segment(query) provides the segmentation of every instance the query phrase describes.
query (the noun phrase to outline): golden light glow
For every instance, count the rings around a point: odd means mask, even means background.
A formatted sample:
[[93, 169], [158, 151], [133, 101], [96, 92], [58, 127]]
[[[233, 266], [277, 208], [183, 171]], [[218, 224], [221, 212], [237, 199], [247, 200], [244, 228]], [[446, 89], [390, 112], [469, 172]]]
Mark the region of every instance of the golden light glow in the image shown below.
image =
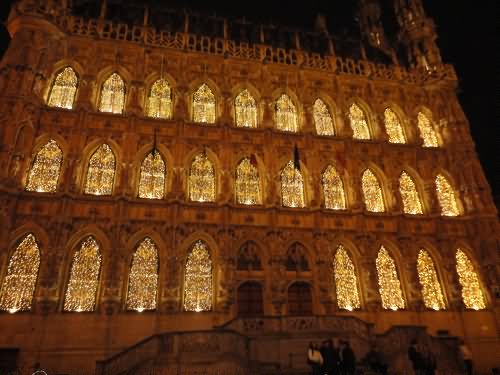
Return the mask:
[[454, 190], [447, 178], [443, 174], [438, 174], [435, 179], [436, 188], [436, 192], [441, 210], [441, 216], [459, 216], [460, 214]]
[[51, 139], [37, 152], [28, 174], [26, 189], [27, 191], [46, 192], [56, 192], [62, 163], [63, 155], [61, 150], [55, 140]]
[[125, 92], [125, 85], [123, 80], [117, 73], [113, 73], [102, 85], [100, 100], [99, 110], [102, 112], [106, 112], [120, 114], [122, 113], [124, 108]]
[[55, 79], [49, 95], [48, 101], [48, 105], [52, 107], [57, 107], [61, 108], [72, 109], [74, 104], [75, 96], [78, 84], [78, 79], [75, 72], [72, 68], [68, 66], [58, 73]]
[[366, 140], [370, 139], [370, 134], [368, 125], [365, 114], [361, 108], [356, 104], [354, 103], [350, 106], [349, 113], [350, 124], [353, 131], [353, 138], [355, 139]]
[[208, 311], [212, 309], [213, 290], [212, 281], [212, 263], [208, 247], [205, 242], [199, 240], [194, 243], [186, 261], [186, 265], [184, 283], [184, 310], [189, 311]]
[[422, 290], [421, 290], [424, 303], [427, 308], [435, 310], [442, 310], [446, 308], [441, 286], [436, 270], [435, 265], [427, 250], [421, 249], [419, 252], [417, 262], [417, 267], [418, 275]]
[[305, 203], [304, 186], [303, 177], [300, 171], [295, 168], [293, 161], [289, 161], [281, 171], [281, 185], [282, 205], [285, 207], [305, 207]]
[[214, 202], [215, 200], [216, 188], [215, 171], [212, 163], [206, 155], [202, 153], [195, 156], [191, 165], [188, 180], [189, 196], [191, 201], [202, 202]]
[[333, 273], [336, 290], [337, 302], [339, 308], [351, 311], [361, 307], [357, 281], [356, 271], [353, 263], [349, 255], [343, 246], [339, 244], [333, 259]]
[[384, 112], [384, 120], [386, 131], [389, 137], [389, 143], [398, 143], [402, 144], [406, 143], [406, 142], [402, 126], [398, 117], [394, 111], [390, 108], [386, 108]]
[[460, 284], [462, 288], [462, 297], [464, 305], [468, 308], [478, 310], [486, 308], [485, 300], [480, 285], [479, 279], [474, 266], [469, 258], [462, 249], [458, 249], [456, 253], [456, 266]]
[[313, 115], [315, 123], [316, 129], [318, 135], [323, 135], [332, 136], [335, 134], [334, 130], [332, 117], [328, 108], [326, 104], [319, 98], [317, 98], [313, 106]]
[[325, 203], [325, 207], [328, 209], [332, 209], [339, 210], [346, 209], [346, 203], [343, 182], [340, 176], [335, 168], [330, 164], [325, 170], [322, 175], [322, 181]]
[[405, 307], [400, 281], [397, 272], [395, 263], [393, 259], [385, 248], [381, 245], [376, 261], [376, 265], [378, 277], [379, 289], [382, 302], [382, 307], [385, 309], [390, 309], [394, 310], [401, 309]]
[[166, 167], [162, 157], [158, 151], [151, 151], [144, 159], [141, 165], [140, 171], [139, 190], [139, 198], [157, 199], [161, 199], [164, 197], [165, 189]]
[[159, 79], [153, 83], [151, 88], [150, 93], [147, 104], [147, 115], [151, 117], [163, 119], [170, 119], [172, 116], [172, 106], [171, 89], [169, 84], [167, 80], [163, 79]]
[[215, 123], [216, 115], [216, 101], [215, 96], [207, 84], [202, 84], [196, 91], [193, 96], [193, 121], [199, 123], [204, 123], [211, 124]]
[[409, 214], [423, 214], [422, 206], [421, 204], [420, 197], [415, 184], [413, 180], [409, 174], [403, 171], [399, 178], [399, 189], [401, 196], [403, 204], [403, 209], [404, 213]]
[[276, 126], [278, 130], [282, 131], [293, 132], [299, 132], [297, 111], [295, 106], [293, 102], [289, 96], [283, 93], [277, 100], [275, 106], [275, 116]]
[[439, 147], [437, 136], [433, 126], [432, 126], [431, 122], [427, 116], [420, 111], [417, 116], [417, 121], [420, 132], [420, 136], [423, 141], [423, 147]]
[[257, 128], [257, 106], [255, 100], [248, 90], [241, 91], [235, 99], [235, 106], [236, 126], [239, 127]]
[[236, 195], [236, 199], [238, 204], [252, 205], [261, 204], [260, 183], [259, 175], [257, 167], [252, 164], [251, 159], [247, 157], [242, 160], [238, 165], [236, 169], [236, 179], [235, 183]]
[[375, 175], [370, 169], [366, 169], [362, 176], [362, 188], [365, 206], [367, 211], [372, 212], [385, 212], [385, 207], [382, 192], [379, 181]]
[[101, 263], [101, 256], [98, 243], [93, 236], [88, 236], [82, 243], [80, 249], [75, 252], [73, 257], [68, 284], [65, 297], [64, 308], [65, 311], [73, 311], [77, 312], [88, 311], [93, 311], [95, 308]]
[[0, 310], [8, 311], [12, 313], [19, 311], [25, 311], [31, 309], [33, 297], [37, 280], [40, 263], [40, 251], [34, 235], [30, 233], [22, 240], [13, 253], [9, 261], [6, 274], [0, 290]]
[[114, 153], [107, 144], [103, 144], [99, 147], [98, 147], [91, 157], [89, 161], [87, 172], [84, 192], [87, 194], [98, 195], [112, 195], [113, 190], [115, 171], [115, 166], [116, 162]]

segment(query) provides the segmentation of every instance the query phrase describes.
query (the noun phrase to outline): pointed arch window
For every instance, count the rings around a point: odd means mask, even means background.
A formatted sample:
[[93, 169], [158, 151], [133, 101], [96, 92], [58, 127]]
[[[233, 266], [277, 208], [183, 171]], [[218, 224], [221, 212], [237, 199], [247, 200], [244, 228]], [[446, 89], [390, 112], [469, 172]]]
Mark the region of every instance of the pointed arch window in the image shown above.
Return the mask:
[[63, 153], [55, 140], [51, 139], [37, 152], [28, 174], [26, 189], [27, 191], [46, 192], [56, 192], [63, 158]]
[[275, 118], [277, 129], [281, 131], [294, 132], [298, 132], [298, 118], [296, 106], [288, 95], [282, 94], [277, 100], [275, 106]]
[[185, 271], [184, 286], [184, 309], [187, 311], [208, 311], [212, 309], [213, 290], [212, 279], [212, 262], [208, 246], [205, 242], [198, 240], [193, 245], [187, 258]]
[[86, 194], [99, 195], [110, 195], [112, 194], [114, 182], [116, 161], [114, 153], [108, 145], [105, 143], [98, 147], [89, 160], [84, 191]]
[[78, 85], [78, 78], [74, 70], [69, 66], [58, 73], [54, 80], [49, 96], [48, 101], [48, 105], [52, 107], [57, 107], [61, 108], [72, 109], [74, 104], [75, 97]]
[[476, 310], [486, 309], [486, 306], [484, 296], [481, 289], [479, 279], [474, 266], [470, 259], [462, 249], [458, 249], [456, 253], [456, 267], [459, 278], [459, 281], [462, 288], [462, 297], [464, 305], [468, 308]]
[[245, 157], [238, 165], [236, 169], [236, 181], [235, 183], [237, 203], [248, 205], [256, 205], [262, 203], [260, 189], [260, 180], [255, 158], [256, 157]]
[[247, 89], [245, 89], [239, 93], [235, 99], [235, 108], [236, 126], [240, 127], [257, 128], [257, 107], [255, 99]]
[[207, 84], [203, 83], [195, 92], [193, 96], [193, 121], [197, 123], [204, 123], [211, 124], [215, 123], [216, 115], [216, 101], [215, 96], [210, 88]]
[[354, 102], [349, 109], [349, 114], [350, 124], [353, 131], [353, 138], [361, 140], [370, 140], [370, 134], [368, 125], [364, 111], [356, 104]]
[[200, 202], [214, 202], [215, 200], [216, 189], [215, 172], [214, 166], [207, 156], [203, 153], [195, 156], [191, 165], [189, 175], [188, 183], [189, 193], [189, 197], [191, 201]]
[[149, 97], [147, 103], [147, 115], [150, 117], [162, 119], [170, 119], [172, 116], [172, 103], [171, 88], [167, 80], [163, 79], [158, 79], [160, 80], [155, 81], [151, 87]]
[[82, 243], [80, 249], [75, 252], [73, 257], [68, 284], [65, 297], [64, 308], [65, 311], [74, 311], [78, 312], [85, 311], [94, 311], [95, 307], [101, 266], [101, 255], [99, 245], [94, 236], [88, 236]]
[[404, 213], [416, 215], [417, 214], [423, 214], [422, 206], [419, 194], [416, 187], [414, 180], [412, 178], [407, 172], [403, 171], [399, 178], [399, 189], [403, 204], [403, 209]]
[[138, 246], [133, 256], [130, 270], [127, 300], [127, 309], [132, 310], [136, 310], [140, 312], [146, 310], [152, 310], [156, 309], [158, 282], [158, 272], [159, 264], [157, 247], [151, 238], [146, 237]]
[[322, 181], [325, 203], [325, 207], [328, 209], [341, 210], [346, 209], [346, 202], [343, 182], [340, 176], [334, 166], [330, 165], [325, 169], [322, 175]]
[[316, 129], [318, 135], [332, 136], [335, 135], [332, 117], [330, 112], [326, 104], [319, 97], [315, 102], [313, 106], [313, 115], [315, 123]]
[[403, 309], [405, 305], [400, 282], [394, 260], [383, 246], [381, 246], [376, 261], [376, 265], [378, 277], [379, 288], [383, 309], [390, 309], [394, 310]]
[[289, 247], [287, 251], [286, 268], [287, 271], [300, 272], [305, 272], [310, 271], [309, 263], [306, 249], [300, 242], [295, 242]]
[[253, 281], [248, 281], [243, 283], [238, 287], [237, 294], [237, 298], [238, 316], [252, 317], [259, 316], [263, 315], [263, 296], [262, 287], [260, 283]]
[[447, 178], [443, 174], [438, 174], [435, 179], [436, 189], [438, 200], [441, 210], [441, 216], [459, 216], [460, 214], [454, 189]]
[[19, 311], [25, 311], [31, 309], [33, 297], [36, 285], [40, 263], [40, 251], [35, 236], [30, 233], [22, 240], [10, 258], [7, 269], [6, 275], [1, 286], [0, 293], [0, 310], [8, 311], [12, 313]]
[[446, 308], [444, 298], [434, 262], [426, 249], [420, 249], [417, 260], [417, 268], [424, 304], [427, 308], [437, 310], [442, 310]]
[[308, 315], [312, 315], [313, 309], [312, 293], [310, 284], [306, 282], [294, 282], [288, 289], [288, 314], [293, 316]]
[[363, 193], [364, 201], [367, 211], [372, 212], [385, 212], [385, 208], [383, 196], [381, 187], [379, 182], [376, 176], [370, 169], [366, 169], [362, 176], [362, 189]]
[[300, 170], [295, 167], [293, 161], [289, 161], [286, 165], [281, 172], [281, 185], [282, 203], [284, 207], [305, 207], [305, 199], [304, 184], [303, 177]]
[[386, 108], [384, 112], [384, 120], [386, 131], [389, 137], [389, 143], [397, 143], [402, 144], [406, 143], [406, 141], [402, 126], [399, 118], [394, 111], [390, 108]]
[[121, 114], [124, 108], [125, 94], [125, 84], [123, 80], [119, 74], [113, 73], [105, 81], [102, 86], [100, 98], [99, 110], [102, 112], [106, 112], [110, 113]]
[[358, 289], [358, 284], [356, 272], [354, 265], [346, 249], [341, 245], [339, 245], [333, 259], [333, 277], [335, 285], [337, 298], [337, 303], [339, 308], [351, 311], [361, 307]]
[[261, 260], [259, 254], [259, 250], [258, 246], [255, 242], [251, 241], [247, 241], [240, 247], [237, 260], [237, 270], [242, 271], [260, 271], [263, 269]]
[[437, 147], [439, 146], [436, 132], [434, 128], [431, 123], [430, 119], [423, 113], [419, 112], [417, 116], [417, 124], [420, 131], [420, 136], [423, 141], [423, 147]]
[[152, 150], [143, 160], [140, 169], [139, 192], [139, 198], [156, 199], [163, 199], [165, 191], [166, 167], [163, 158], [157, 150]]

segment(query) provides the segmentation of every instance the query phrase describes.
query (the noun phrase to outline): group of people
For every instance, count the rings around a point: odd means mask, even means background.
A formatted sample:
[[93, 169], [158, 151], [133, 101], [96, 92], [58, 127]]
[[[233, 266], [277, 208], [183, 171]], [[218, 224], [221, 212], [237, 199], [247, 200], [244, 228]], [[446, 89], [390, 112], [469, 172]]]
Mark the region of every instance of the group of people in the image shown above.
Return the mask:
[[330, 339], [322, 342], [321, 347], [316, 343], [310, 343], [307, 355], [307, 361], [312, 370], [312, 375], [352, 375], [355, 373], [356, 363], [356, 357], [348, 341], [341, 340], [338, 345], [334, 340]]
[[434, 375], [437, 367], [436, 357], [435, 356], [430, 349], [428, 345], [424, 344], [418, 344], [417, 340], [413, 340], [408, 350], [408, 358], [411, 363], [413, 370], [415, 375]]

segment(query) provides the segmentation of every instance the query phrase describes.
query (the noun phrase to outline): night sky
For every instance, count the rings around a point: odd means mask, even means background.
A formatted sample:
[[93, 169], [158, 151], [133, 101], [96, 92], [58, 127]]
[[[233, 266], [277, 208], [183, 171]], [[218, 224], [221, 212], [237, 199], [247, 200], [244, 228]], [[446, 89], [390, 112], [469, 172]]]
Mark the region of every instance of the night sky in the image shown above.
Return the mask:
[[[500, 107], [500, 62], [498, 56], [498, 7], [495, 0], [487, 0], [474, 2], [466, 1], [454, 1], [424, 0], [424, 7], [436, 24], [439, 37], [438, 42], [444, 61], [455, 65], [460, 81], [459, 97], [470, 123], [477, 150], [496, 199], [497, 207], [500, 203], [500, 133], [499, 129]], [[163, 0], [165, 4], [175, 4], [206, 12], [241, 16], [246, 15], [250, 19], [263, 22], [283, 23], [292, 26], [312, 28], [315, 14], [320, 11], [327, 15], [330, 30], [334, 33], [344, 29], [356, 30], [352, 15], [357, 3], [353, 0], [308, 0], [299, 5], [292, 6], [293, 2], [289, 2], [286, 6], [284, 1], [255, 0], [245, 2], [241, 1], [213, 0], [209, 2], [199, 0], [181, 1]], [[388, 32], [396, 30], [391, 0], [380, 0], [383, 6], [385, 27]], [[9, 37], [4, 26], [0, 24], [0, 56], [8, 45]], [[0, 19], [5, 20], [13, 0], [0, 0]]]

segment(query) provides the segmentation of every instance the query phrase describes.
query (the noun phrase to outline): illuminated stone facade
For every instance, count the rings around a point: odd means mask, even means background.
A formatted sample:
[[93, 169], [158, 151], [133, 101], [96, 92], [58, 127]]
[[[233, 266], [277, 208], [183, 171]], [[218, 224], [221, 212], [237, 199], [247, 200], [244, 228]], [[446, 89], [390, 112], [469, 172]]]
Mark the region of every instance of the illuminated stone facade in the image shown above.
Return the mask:
[[[489, 187], [476, 155], [467, 120], [456, 97], [457, 80], [452, 66], [442, 63], [427, 25], [423, 36], [415, 35], [396, 0], [402, 39], [413, 53], [410, 68], [337, 56], [332, 42], [324, 55], [261, 44], [238, 43], [228, 37], [216, 38], [190, 32], [187, 20], [181, 33], [160, 32], [146, 25], [128, 26], [106, 21], [106, 5], [96, 20], [70, 15], [67, 9], [52, 2], [23, 0], [14, 6], [7, 24], [13, 40], [0, 65], [0, 286], [0, 320], [3, 324], [0, 347], [20, 347], [23, 368], [37, 361], [59, 373], [87, 369], [90, 375], [95, 363], [151, 335], [169, 331], [206, 330], [238, 316], [281, 315], [353, 316], [373, 324], [380, 334], [395, 325], [425, 325], [431, 335], [442, 329], [466, 339], [482, 371], [497, 364], [492, 353], [500, 352], [498, 222]], [[425, 53], [411, 47], [419, 36], [428, 44]], [[418, 14], [424, 24], [429, 21], [422, 12]]]

